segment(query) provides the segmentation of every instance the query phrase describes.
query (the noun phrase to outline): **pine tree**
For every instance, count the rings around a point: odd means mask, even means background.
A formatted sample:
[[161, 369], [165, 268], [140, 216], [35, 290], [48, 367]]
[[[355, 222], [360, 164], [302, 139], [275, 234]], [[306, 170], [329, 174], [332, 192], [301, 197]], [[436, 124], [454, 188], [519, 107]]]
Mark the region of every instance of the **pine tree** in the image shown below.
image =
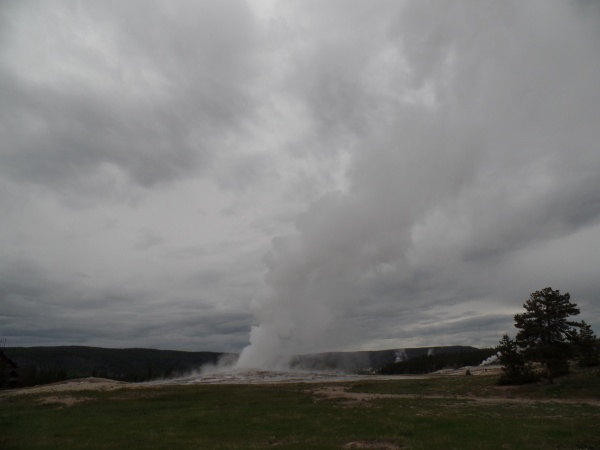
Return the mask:
[[525, 313], [515, 315], [515, 327], [520, 329], [516, 337], [516, 343], [521, 349], [526, 360], [541, 363], [546, 367], [548, 381], [552, 382], [555, 375], [568, 371], [568, 359], [574, 356], [572, 343], [576, 342], [577, 334], [575, 328], [581, 327], [581, 323], [568, 320], [571, 316], [579, 315], [580, 311], [576, 304], [570, 303], [570, 295], [566, 293], [561, 295], [559, 291], [548, 287], [542, 290], [534, 292], [522, 307], [526, 309]]
[[535, 378], [533, 371], [530, 364], [526, 362], [515, 341], [509, 338], [508, 334], [504, 334], [502, 339], [496, 349], [498, 353], [498, 358], [502, 366], [503, 374], [497, 383], [502, 384], [515, 384], [526, 383], [534, 380]]
[[579, 365], [582, 367], [597, 366], [600, 362], [600, 343], [594, 333], [590, 325], [583, 321], [582, 320], [580, 329], [576, 339], [577, 346], [579, 353]]
[[8, 377], [9, 370], [8, 365], [4, 360], [0, 359], [0, 390], [2, 389], [6, 389], [8, 386], [9, 375]]

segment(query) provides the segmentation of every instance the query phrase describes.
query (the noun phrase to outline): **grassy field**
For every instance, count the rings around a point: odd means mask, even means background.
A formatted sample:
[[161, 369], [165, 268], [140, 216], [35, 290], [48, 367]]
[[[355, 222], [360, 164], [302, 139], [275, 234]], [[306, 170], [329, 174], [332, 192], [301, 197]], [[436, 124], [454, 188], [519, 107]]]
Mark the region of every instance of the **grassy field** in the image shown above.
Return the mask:
[[[22, 395], [0, 394], [0, 449], [250, 449], [254, 448], [307, 449], [361, 448], [380, 449], [600, 449], [600, 377], [594, 371], [558, 379], [555, 386], [534, 385], [515, 388], [498, 388], [494, 386], [495, 376], [445, 377], [418, 380], [380, 381], [361, 383], [260, 385], [209, 385], [126, 388], [106, 392], [90, 391], [28, 394]], [[338, 396], [327, 395], [328, 391], [338, 392]]]

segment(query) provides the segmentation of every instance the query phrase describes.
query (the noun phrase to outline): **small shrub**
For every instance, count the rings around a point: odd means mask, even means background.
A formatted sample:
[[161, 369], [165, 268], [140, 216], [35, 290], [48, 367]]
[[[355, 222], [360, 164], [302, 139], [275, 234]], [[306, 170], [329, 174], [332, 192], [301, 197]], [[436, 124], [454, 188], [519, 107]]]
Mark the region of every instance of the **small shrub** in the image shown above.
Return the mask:
[[508, 372], [504, 372], [499, 378], [497, 382], [498, 385], [515, 385], [526, 384], [535, 382], [539, 380], [539, 377], [533, 370], [529, 369], [523, 371], [519, 373]]

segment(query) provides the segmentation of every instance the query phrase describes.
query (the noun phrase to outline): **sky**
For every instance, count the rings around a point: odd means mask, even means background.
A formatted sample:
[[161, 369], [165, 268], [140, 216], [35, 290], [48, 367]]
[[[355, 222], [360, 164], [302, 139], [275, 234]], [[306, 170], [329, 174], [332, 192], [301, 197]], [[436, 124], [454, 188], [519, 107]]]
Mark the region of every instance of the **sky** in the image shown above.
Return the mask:
[[283, 355], [322, 351], [367, 350], [443, 345], [495, 346], [505, 332], [514, 335], [513, 318], [532, 292], [549, 286], [571, 294], [584, 319], [600, 332], [600, 6], [595, 1], [537, 1], [259, 0], [50, 2], [6, 0], [0, 6], [0, 335], [11, 346], [82, 345], [241, 352], [244, 365], [269, 365]]

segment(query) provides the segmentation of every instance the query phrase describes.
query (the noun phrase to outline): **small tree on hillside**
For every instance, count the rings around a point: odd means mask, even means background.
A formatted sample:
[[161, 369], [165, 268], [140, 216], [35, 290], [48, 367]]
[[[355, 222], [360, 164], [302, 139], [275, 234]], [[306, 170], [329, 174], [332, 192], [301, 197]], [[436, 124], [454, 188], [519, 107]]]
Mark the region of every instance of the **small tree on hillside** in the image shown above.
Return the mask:
[[561, 295], [559, 290], [553, 290], [549, 287], [532, 293], [524, 305], [526, 312], [515, 315], [515, 327], [520, 329], [516, 337], [516, 344], [522, 350], [524, 358], [529, 361], [538, 362], [545, 366], [549, 382], [552, 382], [554, 375], [568, 371], [568, 359], [574, 356], [572, 343], [576, 343], [578, 334], [574, 327], [581, 327], [581, 323], [569, 320], [570, 317], [580, 313], [577, 305], [570, 302], [570, 295], [566, 293]]
[[535, 376], [530, 364], [526, 362], [515, 341], [511, 339], [505, 334], [496, 349], [498, 353], [498, 358], [502, 366], [503, 373], [499, 380], [499, 384], [517, 384], [526, 383], [534, 380]]
[[8, 365], [4, 360], [0, 359], [0, 390], [2, 389], [6, 389], [8, 386], [9, 375], [9, 370]]
[[579, 365], [582, 367], [588, 367], [600, 364], [600, 343], [591, 328], [591, 326], [582, 320], [579, 332], [576, 337], [576, 342], [579, 353]]

